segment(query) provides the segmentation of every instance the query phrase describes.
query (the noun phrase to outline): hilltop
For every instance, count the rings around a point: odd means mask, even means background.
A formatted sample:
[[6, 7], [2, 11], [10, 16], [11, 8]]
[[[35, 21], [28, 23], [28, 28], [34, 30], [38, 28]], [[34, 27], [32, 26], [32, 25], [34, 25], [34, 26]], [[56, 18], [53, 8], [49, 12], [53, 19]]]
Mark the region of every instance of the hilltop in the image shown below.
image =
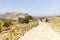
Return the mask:
[[18, 17], [20, 17], [25, 18], [23, 17], [28, 16], [28, 13], [24, 13], [12, 12], [7, 12], [3, 14], [0, 14], [0, 18], [4, 18], [11, 19]]

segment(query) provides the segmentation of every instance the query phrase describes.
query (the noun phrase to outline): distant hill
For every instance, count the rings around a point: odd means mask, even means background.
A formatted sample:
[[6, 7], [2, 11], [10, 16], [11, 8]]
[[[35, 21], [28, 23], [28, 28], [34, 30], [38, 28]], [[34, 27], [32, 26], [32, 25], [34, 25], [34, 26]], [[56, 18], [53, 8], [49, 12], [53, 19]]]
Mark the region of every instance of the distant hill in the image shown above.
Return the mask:
[[4, 18], [11, 19], [19, 17], [24, 18], [25, 16], [29, 16], [28, 15], [27, 13], [23, 13], [13, 12], [7, 12], [3, 14], [0, 14], [0, 18]]

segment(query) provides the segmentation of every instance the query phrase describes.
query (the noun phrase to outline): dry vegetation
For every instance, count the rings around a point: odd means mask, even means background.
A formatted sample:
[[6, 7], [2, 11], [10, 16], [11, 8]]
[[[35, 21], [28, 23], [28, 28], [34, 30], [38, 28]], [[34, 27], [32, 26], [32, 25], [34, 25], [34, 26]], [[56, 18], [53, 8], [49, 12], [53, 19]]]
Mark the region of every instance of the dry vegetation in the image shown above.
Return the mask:
[[50, 17], [52, 18], [48, 18], [49, 23], [50, 23], [54, 26], [52, 28], [60, 34], [60, 17]]
[[33, 18], [32, 16], [27, 14], [28, 13], [16, 13], [12, 12], [14, 13], [8, 13], [0, 15], [0, 21], [1, 19], [0, 24], [0, 40], [9, 40], [14, 39], [12, 40], [17, 40], [26, 33], [26, 32], [35, 27], [39, 24], [38, 23], [35, 18], [34, 20], [34, 16]]
[[21, 37], [22, 36], [28, 31], [34, 27], [35, 27], [39, 24], [36, 22], [31, 22], [27, 24], [23, 24], [13, 25], [13, 27], [11, 29], [15, 40]]
[[[9, 30], [5, 30], [7, 35], [5, 35], [5, 32], [2, 32], [0, 36], [0, 39], [5, 39], [5, 40], [9, 39], [9, 35], [12, 35], [11, 37], [13, 38], [11, 39], [17, 40], [22, 36], [28, 31], [34, 27], [35, 27], [39, 24], [38, 23], [37, 21], [34, 21], [30, 22], [26, 24], [27, 23], [19, 24], [14, 24], [9, 27], [10, 28]], [[5, 28], [6, 27], [2, 28], [5, 29]], [[8, 31], [10, 30], [11, 32]], [[3, 34], [2, 35], [2, 33], [3, 33]], [[10, 34], [10, 33], [11, 33], [12, 34]]]

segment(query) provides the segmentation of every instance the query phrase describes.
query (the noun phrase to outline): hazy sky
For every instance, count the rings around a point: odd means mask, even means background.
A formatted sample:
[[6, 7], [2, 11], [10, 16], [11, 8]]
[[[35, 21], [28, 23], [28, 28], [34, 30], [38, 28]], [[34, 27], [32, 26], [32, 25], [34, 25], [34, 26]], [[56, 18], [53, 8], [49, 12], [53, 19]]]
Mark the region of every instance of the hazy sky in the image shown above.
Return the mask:
[[31, 14], [29, 15], [40, 16], [47, 16], [52, 15], [50, 16], [55, 15], [60, 15], [60, 0], [0, 0], [0, 13], [9, 12], [25, 12]]

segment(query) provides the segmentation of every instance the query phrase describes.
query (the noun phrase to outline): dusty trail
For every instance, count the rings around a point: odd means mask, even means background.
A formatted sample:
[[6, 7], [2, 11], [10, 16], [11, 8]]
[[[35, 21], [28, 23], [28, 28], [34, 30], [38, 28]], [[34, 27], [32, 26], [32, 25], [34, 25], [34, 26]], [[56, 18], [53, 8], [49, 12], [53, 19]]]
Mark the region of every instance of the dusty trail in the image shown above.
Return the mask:
[[60, 37], [58, 33], [52, 29], [48, 23], [44, 22], [39, 22], [39, 25], [36, 27], [27, 32], [24, 36], [23, 36], [18, 40], [60, 40]]

